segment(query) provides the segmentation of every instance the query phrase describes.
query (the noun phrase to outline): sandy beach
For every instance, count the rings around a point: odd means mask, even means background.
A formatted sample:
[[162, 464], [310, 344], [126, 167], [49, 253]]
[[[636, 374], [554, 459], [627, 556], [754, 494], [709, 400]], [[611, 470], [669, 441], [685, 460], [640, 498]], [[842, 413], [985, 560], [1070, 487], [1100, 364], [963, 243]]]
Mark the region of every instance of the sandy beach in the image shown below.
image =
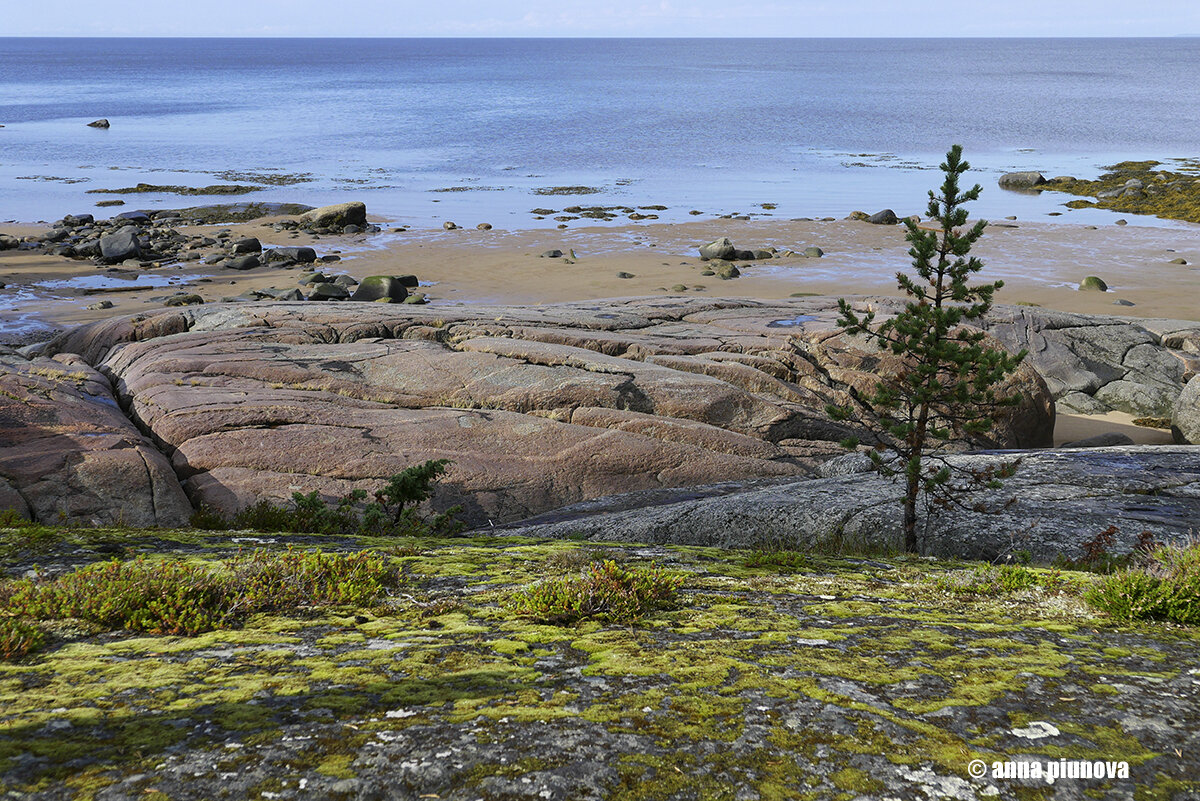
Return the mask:
[[[680, 295], [776, 299], [802, 293], [821, 295], [896, 294], [895, 272], [909, 267], [903, 228], [848, 220], [748, 220], [710, 219], [680, 224], [650, 222], [587, 226], [562, 230], [478, 230], [467, 220], [461, 228], [392, 230], [387, 220], [378, 220], [385, 233], [332, 236], [274, 231], [270, 219], [235, 225], [182, 229], [189, 233], [231, 231], [232, 237], [257, 236], [265, 246], [312, 245], [320, 256], [338, 255], [341, 260], [321, 266], [330, 275], [416, 274], [432, 303], [536, 304], [620, 297]], [[1065, 311], [1149, 318], [1200, 320], [1200, 227], [1094, 226], [1004, 220], [993, 223], [975, 250], [985, 264], [982, 280], [1004, 279], [998, 302], [1035, 304]], [[241, 273], [196, 261], [155, 267], [107, 267], [25, 251], [0, 251], [0, 331], [12, 343], [20, 332], [47, 331], [107, 317], [162, 307], [162, 297], [183, 290], [198, 294], [211, 304], [252, 289], [295, 286], [304, 268], [259, 268]], [[802, 252], [816, 245], [825, 253], [821, 258], [791, 256], [739, 263], [740, 277], [728, 280], [700, 274], [707, 268], [698, 256], [697, 247], [720, 236], [729, 236], [739, 248]], [[1097, 417], [1063, 415], [1055, 439], [1061, 443], [1108, 431], [1118, 431], [1146, 444], [1170, 441], [1169, 432], [1135, 426], [1120, 414]], [[1079, 281], [1089, 275], [1101, 276], [1110, 286], [1107, 292], [1079, 291]], [[44, 226], [8, 225], [0, 232], [21, 236], [42, 233]], [[112, 302], [111, 309], [87, 309], [102, 299]], [[557, 249], [563, 257], [543, 257]]]

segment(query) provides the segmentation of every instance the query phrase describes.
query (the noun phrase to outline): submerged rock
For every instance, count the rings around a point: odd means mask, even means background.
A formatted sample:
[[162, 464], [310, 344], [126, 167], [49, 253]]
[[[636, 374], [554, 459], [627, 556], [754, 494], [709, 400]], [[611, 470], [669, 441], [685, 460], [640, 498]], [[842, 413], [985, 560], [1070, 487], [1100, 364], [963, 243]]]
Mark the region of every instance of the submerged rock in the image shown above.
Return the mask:
[[1023, 171], [1017, 172], [1007, 173], [1001, 176], [998, 181], [998, 185], [1002, 188], [1011, 189], [1031, 189], [1046, 183], [1046, 179], [1040, 172], [1034, 171]]

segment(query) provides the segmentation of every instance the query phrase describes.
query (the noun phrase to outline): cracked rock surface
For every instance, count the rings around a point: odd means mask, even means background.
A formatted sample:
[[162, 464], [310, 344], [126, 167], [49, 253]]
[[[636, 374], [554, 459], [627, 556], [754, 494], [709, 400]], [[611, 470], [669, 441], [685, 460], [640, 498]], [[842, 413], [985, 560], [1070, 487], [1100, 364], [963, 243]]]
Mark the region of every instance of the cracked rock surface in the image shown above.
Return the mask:
[[[525, 307], [465, 305], [410, 307], [274, 303], [187, 308], [111, 319], [73, 330], [30, 353], [75, 357], [110, 379], [120, 406], [166, 457], [192, 501], [227, 513], [262, 498], [285, 499], [298, 490], [338, 497], [355, 488], [374, 489], [393, 473], [424, 459], [447, 458], [454, 463], [433, 502], [438, 509], [461, 503], [472, 525], [502, 524], [607, 495], [729, 482], [803, 477], [841, 450], [836, 443], [855, 430], [827, 419], [826, 404], [859, 406], [856, 394], [870, 391], [890, 359], [837, 332], [835, 299], [805, 298], [777, 301], [644, 298]], [[1051, 443], [1055, 398], [1073, 408], [1126, 408], [1154, 415], [1176, 402], [1188, 367], [1195, 324], [1072, 315], [1025, 307], [998, 307], [986, 325], [990, 335], [1012, 349], [1027, 348], [1029, 359], [1008, 382], [1024, 398], [977, 447], [1031, 448]], [[854, 304], [885, 315], [900, 307], [894, 298], [858, 298]]]
[[185, 524], [193, 511], [167, 459], [119, 409], [107, 379], [72, 353], [29, 360], [12, 352], [0, 354], [0, 509], [14, 509], [21, 515], [50, 522], [96, 524], [117, 522], [142, 526], [175, 526]]

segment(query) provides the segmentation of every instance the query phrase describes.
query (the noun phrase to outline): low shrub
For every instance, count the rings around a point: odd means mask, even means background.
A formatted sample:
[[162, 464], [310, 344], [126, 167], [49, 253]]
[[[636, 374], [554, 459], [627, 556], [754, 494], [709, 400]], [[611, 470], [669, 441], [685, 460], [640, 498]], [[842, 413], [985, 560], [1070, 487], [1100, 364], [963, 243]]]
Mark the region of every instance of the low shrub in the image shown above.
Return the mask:
[[744, 566], [752, 568], [763, 567], [770, 567], [792, 571], [797, 571], [812, 567], [812, 559], [806, 554], [798, 551], [782, 550], [774, 550], [772, 551], [755, 551], [748, 555], [743, 562]]
[[356, 490], [331, 505], [317, 493], [293, 493], [290, 502], [276, 503], [263, 499], [227, 518], [204, 506], [193, 515], [191, 525], [208, 530], [253, 530], [263, 532], [303, 533], [338, 535], [360, 534], [386, 536], [450, 536], [460, 532], [464, 526], [456, 519], [462, 507], [453, 507], [444, 513], [422, 517], [416, 508], [432, 496], [434, 481], [446, 471], [449, 460], [430, 460], [391, 476], [387, 484], [368, 503], [366, 491]]
[[214, 568], [204, 564], [179, 560], [154, 561], [141, 557], [125, 562], [115, 560], [82, 568], [52, 579], [23, 579], [7, 583], [0, 595], [4, 613], [32, 619], [77, 618], [111, 630], [122, 628], [152, 633], [193, 635], [208, 630], [231, 627], [251, 613], [281, 611], [308, 605], [331, 604], [369, 604], [401, 581], [400, 572], [386, 557], [369, 551], [347, 554], [327, 554], [320, 552], [291, 550], [241, 552]]
[[955, 570], [936, 577], [935, 584], [938, 589], [951, 594], [996, 596], [1009, 594], [1024, 590], [1038, 589], [1052, 593], [1076, 590], [1079, 584], [1065, 577], [1057, 570], [1039, 572], [1021, 565], [979, 566], [969, 570]]
[[1084, 596], [1088, 603], [1120, 620], [1161, 620], [1187, 625], [1200, 625], [1200, 541], [1185, 546], [1159, 545], [1150, 551], [1143, 566], [1107, 575], [1088, 588]]
[[611, 560], [588, 565], [580, 575], [546, 580], [516, 592], [507, 605], [515, 613], [548, 623], [563, 625], [591, 618], [603, 622], [634, 622], [652, 610], [668, 608], [674, 605], [684, 577], [670, 574], [656, 566], [644, 568], [622, 566]]
[[0, 615], [0, 658], [5, 660], [16, 659], [40, 648], [44, 642], [45, 636], [43, 632], [35, 626], [16, 618]]

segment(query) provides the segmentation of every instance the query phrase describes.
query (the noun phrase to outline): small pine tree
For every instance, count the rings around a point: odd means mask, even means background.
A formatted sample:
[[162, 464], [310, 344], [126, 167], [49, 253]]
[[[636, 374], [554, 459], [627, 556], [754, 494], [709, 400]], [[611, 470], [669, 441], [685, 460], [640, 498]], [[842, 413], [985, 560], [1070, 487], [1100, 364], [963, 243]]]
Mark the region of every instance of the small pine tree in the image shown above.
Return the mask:
[[[950, 484], [951, 468], [937, 456], [953, 436], [980, 437], [992, 428], [996, 411], [1019, 402], [1019, 395], [1000, 395], [998, 385], [1023, 362], [1025, 351], [1015, 355], [986, 346], [984, 332], [962, 325], [986, 315], [1003, 281], [970, 286], [967, 279], [984, 265], [968, 252], [983, 233], [987, 223], [981, 219], [964, 232], [968, 214], [961, 204], [978, 199], [981, 186], [960, 193], [959, 178], [970, 166], [961, 159], [962, 147], [954, 144], [940, 168], [946, 176], [939, 195], [929, 191], [928, 215], [941, 230], [923, 230], [911, 219], [904, 219], [916, 278], [898, 272], [898, 285], [910, 298], [903, 311], [875, 327], [873, 310], [860, 317], [845, 299], [839, 299], [839, 327], [847, 334], [865, 336], [869, 341], [899, 357], [901, 366], [894, 374], [881, 376], [873, 394], [864, 399], [875, 417], [864, 422], [878, 434], [881, 446], [895, 452], [896, 458], [885, 458], [878, 448], [869, 453], [875, 470], [886, 477], [901, 476], [905, 485], [903, 530], [906, 550], [917, 553], [917, 500], [922, 491], [942, 506], [955, 500], [956, 488]], [[998, 471], [971, 475], [975, 481], [994, 486], [998, 479], [1011, 474], [1012, 465]], [[827, 411], [834, 420], [846, 421], [855, 417], [851, 407], [828, 406]], [[856, 448], [857, 439], [843, 443]]]

